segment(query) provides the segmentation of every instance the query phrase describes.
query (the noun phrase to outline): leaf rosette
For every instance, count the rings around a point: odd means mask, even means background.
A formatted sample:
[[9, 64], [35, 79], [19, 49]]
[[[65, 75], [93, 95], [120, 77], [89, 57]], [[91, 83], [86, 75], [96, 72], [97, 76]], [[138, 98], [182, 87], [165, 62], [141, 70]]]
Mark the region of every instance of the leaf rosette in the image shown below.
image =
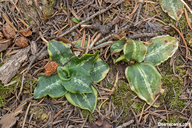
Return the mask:
[[50, 61], [55, 61], [60, 65], [57, 69], [57, 73], [49, 77], [43, 76], [38, 79], [37, 87], [35, 89], [34, 94], [34, 98], [38, 99], [48, 95], [51, 97], [56, 98], [66, 95], [67, 100], [74, 105], [79, 107], [83, 109], [87, 109], [92, 112], [94, 112], [96, 106], [97, 100], [97, 92], [93, 86], [92, 87], [92, 82], [98, 83], [99, 82], [104, 79], [107, 74], [109, 70], [109, 69], [108, 65], [99, 58], [99, 54], [98, 50], [95, 54], [85, 54], [81, 56], [81, 58], [76, 57], [78, 56], [73, 56], [73, 55], [69, 47], [65, 44], [59, 41], [58, 41], [53, 40], [48, 43], [48, 52], [50, 57]]
[[[178, 42], [176, 38], [168, 35], [162, 35], [164, 36], [159, 36], [152, 38], [148, 43], [147, 41], [148, 46], [145, 46], [142, 41], [135, 41], [130, 39], [126, 39], [127, 42], [123, 44], [121, 41], [117, 41], [117, 42], [112, 44], [111, 49], [111, 55], [115, 52], [120, 52], [123, 50], [124, 55], [120, 54], [122, 55], [114, 61], [116, 63], [120, 61], [128, 62], [133, 61], [137, 62], [136, 63], [127, 67], [125, 71], [125, 75], [128, 81], [132, 91], [134, 91], [138, 96], [140, 98], [145, 101], [149, 104], [152, 104], [154, 100], [156, 95], [159, 93], [163, 93], [161, 78], [160, 74], [155, 67], [155, 66], [160, 64], [165, 61], [173, 55], [176, 51], [178, 47]], [[153, 104], [153, 106], [158, 107], [159, 104]]]

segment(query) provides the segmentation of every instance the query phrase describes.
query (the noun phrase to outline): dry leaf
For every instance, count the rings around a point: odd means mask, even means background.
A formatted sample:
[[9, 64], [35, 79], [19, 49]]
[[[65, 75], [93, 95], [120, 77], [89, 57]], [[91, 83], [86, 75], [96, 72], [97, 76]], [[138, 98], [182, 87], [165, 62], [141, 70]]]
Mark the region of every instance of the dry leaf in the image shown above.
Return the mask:
[[20, 113], [24, 112], [22, 110], [23, 107], [19, 108], [18, 110], [16, 109], [17, 110], [8, 114], [4, 115], [0, 121], [1, 127], [4, 128], [12, 128], [12, 125], [13, 127], [18, 119], [19, 118], [14, 116], [16, 116]]
[[0, 41], [0, 52], [6, 50], [11, 43], [11, 42], [12, 41], [3, 39], [1, 40]]
[[102, 120], [99, 116], [98, 120], [92, 123], [91, 126], [87, 127], [90, 128], [110, 128], [113, 126], [105, 120]]
[[24, 29], [20, 29], [20, 33], [24, 36], [27, 37], [31, 35], [32, 35], [32, 31], [30, 30]]

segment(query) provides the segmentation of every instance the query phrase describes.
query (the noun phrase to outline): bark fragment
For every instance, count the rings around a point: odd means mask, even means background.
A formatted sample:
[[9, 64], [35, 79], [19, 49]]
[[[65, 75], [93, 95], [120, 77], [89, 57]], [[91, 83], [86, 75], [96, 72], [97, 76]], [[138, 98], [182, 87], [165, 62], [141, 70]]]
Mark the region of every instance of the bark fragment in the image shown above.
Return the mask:
[[23, 49], [22, 49], [14, 55], [9, 58], [6, 63], [1, 66], [0, 69], [0, 80], [1, 80], [3, 84], [7, 84], [12, 78], [13, 77], [16, 75], [22, 63], [26, 60], [27, 60], [28, 56], [28, 53], [30, 49], [29, 45], [28, 47], [27, 47]]

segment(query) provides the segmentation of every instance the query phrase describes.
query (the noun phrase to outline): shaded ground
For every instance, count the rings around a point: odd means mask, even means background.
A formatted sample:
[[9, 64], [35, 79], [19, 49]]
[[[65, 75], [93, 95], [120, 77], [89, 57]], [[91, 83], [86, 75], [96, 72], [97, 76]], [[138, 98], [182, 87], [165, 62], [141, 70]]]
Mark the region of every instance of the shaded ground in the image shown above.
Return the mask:
[[[100, 117], [108, 122], [106, 127], [116, 127], [129, 122], [131, 123], [125, 127], [158, 127], [158, 123], [188, 123], [192, 122], [192, 94], [191, 71], [192, 61], [191, 54], [192, 30], [189, 28], [184, 13], [180, 20], [176, 22], [170, 18], [167, 14], [163, 12], [160, 6], [156, 0], [143, 2], [141, 10], [137, 8], [141, 5], [132, 0], [118, 1], [120, 4], [117, 5], [115, 0], [111, 0], [112, 4], [106, 0], [56, 0], [44, 0], [36, 1], [14, 0], [12, 1], [4, 1], [0, 2], [0, 30], [2, 33], [2, 26], [9, 21], [15, 28], [16, 34], [11, 41], [11, 44], [1, 52], [1, 65], [3, 65], [11, 55], [13, 55], [23, 48], [15, 46], [15, 41], [18, 36], [22, 36], [19, 30], [24, 29], [31, 30], [33, 34], [27, 37], [30, 49], [25, 60], [21, 65], [19, 70], [6, 87], [2, 83], [0, 86], [0, 118], [7, 114], [14, 112], [13, 119], [8, 118], [8, 124], [15, 124], [14, 128], [23, 127], [36, 127], [73, 128], [88, 127]], [[68, 102], [65, 97], [55, 99], [48, 97], [37, 100], [33, 98], [33, 93], [37, 83], [38, 76], [44, 75], [44, 67], [49, 61], [45, 45], [48, 40], [55, 39], [60, 40], [68, 44], [73, 44], [80, 40], [88, 40], [89, 36], [92, 43], [95, 43], [89, 53], [93, 53], [95, 50], [99, 50], [101, 58], [110, 65], [110, 71], [105, 79], [97, 85], [98, 91], [98, 101], [96, 109], [94, 113], [75, 107]], [[145, 102], [138, 98], [136, 94], [132, 92], [125, 78], [124, 71], [128, 64], [122, 63], [113, 64], [109, 49], [110, 45], [97, 45], [109, 40], [117, 40], [124, 36], [137, 40], [141, 40], [146, 42], [152, 37], [159, 35], [165, 35], [167, 34], [176, 37], [179, 41], [179, 48], [172, 58], [157, 67], [162, 76], [163, 86], [166, 92], [157, 99], [162, 104], [157, 108], [151, 107], [146, 110], [149, 106]], [[76, 54], [80, 54], [80, 56], [86, 52], [86, 48], [82, 43], [73, 47], [72, 49]], [[188, 45], [188, 54], [186, 58], [186, 46], [176, 30], [169, 26], [169, 24], [176, 26], [185, 38]], [[99, 30], [91, 26], [100, 21]], [[117, 84], [115, 83], [117, 71], [119, 73]], [[77, 24], [86, 19], [86, 22], [81, 25]], [[192, 14], [188, 13], [189, 19], [192, 20]], [[188, 2], [188, 6], [192, 6], [192, 2]], [[105, 26], [111, 24], [112, 28]], [[115, 89], [113, 93], [109, 91]], [[19, 109], [22, 108], [23, 112]], [[99, 13], [96, 12], [103, 11]]]

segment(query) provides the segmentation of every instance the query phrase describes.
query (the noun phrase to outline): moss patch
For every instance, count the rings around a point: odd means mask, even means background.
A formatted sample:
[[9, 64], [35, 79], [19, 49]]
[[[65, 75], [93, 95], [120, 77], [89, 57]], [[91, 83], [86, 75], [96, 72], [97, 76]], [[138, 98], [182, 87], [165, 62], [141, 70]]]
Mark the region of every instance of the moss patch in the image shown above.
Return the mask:
[[[161, 65], [159, 66], [161, 70], [162, 74], [162, 78], [163, 86], [165, 90], [164, 94], [158, 98], [162, 101], [160, 102], [164, 102], [168, 110], [173, 110], [180, 111], [184, 108], [185, 104], [185, 100], [179, 99], [178, 95], [179, 95], [184, 88], [183, 81], [182, 75], [183, 76], [184, 76], [186, 72], [186, 69], [181, 69], [177, 67], [183, 64], [182, 63], [181, 60], [180, 60], [178, 55], [177, 54], [175, 61], [175, 72], [176, 74], [173, 73], [173, 67], [170, 67], [170, 60], [169, 60], [165, 62]], [[183, 123], [185, 121], [179, 117], [182, 115], [178, 114], [172, 114], [174, 115], [169, 115], [169, 122], [171, 123], [175, 123], [179, 122]]]

